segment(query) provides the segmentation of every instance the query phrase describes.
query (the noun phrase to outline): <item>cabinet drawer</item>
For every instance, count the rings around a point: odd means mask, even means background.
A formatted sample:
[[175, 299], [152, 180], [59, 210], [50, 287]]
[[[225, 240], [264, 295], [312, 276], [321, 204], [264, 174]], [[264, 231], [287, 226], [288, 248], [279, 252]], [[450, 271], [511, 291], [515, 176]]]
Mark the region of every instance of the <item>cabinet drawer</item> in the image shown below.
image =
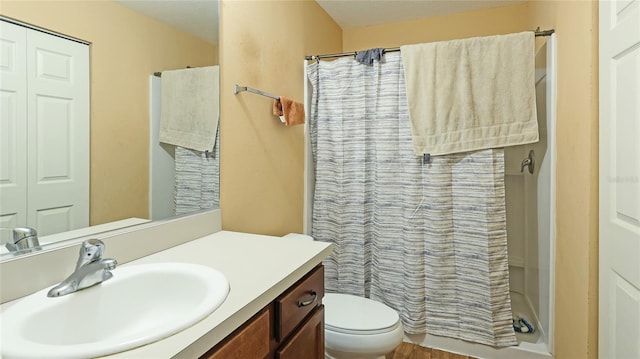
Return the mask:
[[324, 266], [319, 266], [295, 284], [275, 301], [276, 311], [276, 340], [281, 341], [287, 337], [317, 306], [321, 305], [321, 301], [324, 294]]
[[302, 358], [309, 359], [324, 359], [324, 306], [321, 305], [305, 322], [301, 328], [294, 333], [291, 337], [276, 353], [276, 359], [298, 359]]
[[244, 324], [227, 338], [227, 340], [217, 345], [211, 350], [202, 356], [200, 359], [263, 359], [270, 353], [270, 340], [269, 336], [270, 330], [270, 320], [271, 310], [267, 309], [255, 316]]

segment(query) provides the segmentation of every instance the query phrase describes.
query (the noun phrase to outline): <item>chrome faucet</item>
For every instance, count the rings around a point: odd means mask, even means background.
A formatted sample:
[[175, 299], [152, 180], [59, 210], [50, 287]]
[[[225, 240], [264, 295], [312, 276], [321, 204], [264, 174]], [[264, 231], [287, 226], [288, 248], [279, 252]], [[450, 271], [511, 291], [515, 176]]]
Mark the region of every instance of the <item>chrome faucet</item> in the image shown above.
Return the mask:
[[535, 154], [533, 150], [530, 150], [528, 157], [523, 160], [521, 164], [521, 172], [524, 172], [524, 168], [527, 167], [530, 174], [534, 174], [535, 164]]
[[61, 296], [84, 289], [112, 278], [113, 274], [109, 271], [115, 269], [117, 262], [115, 259], [102, 259], [104, 244], [102, 241], [95, 239], [90, 239], [82, 243], [75, 271], [70, 276], [58, 285], [54, 287], [48, 292], [47, 297], [54, 297]]
[[11, 252], [29, 252], [39, 250], [41, 249], [37, 235], [37, 231], [35, 229], [27, 227], [17, 227], [12, 230], [13, 234], [12, 241], [6, 243], [5, 245], [7, 249]]

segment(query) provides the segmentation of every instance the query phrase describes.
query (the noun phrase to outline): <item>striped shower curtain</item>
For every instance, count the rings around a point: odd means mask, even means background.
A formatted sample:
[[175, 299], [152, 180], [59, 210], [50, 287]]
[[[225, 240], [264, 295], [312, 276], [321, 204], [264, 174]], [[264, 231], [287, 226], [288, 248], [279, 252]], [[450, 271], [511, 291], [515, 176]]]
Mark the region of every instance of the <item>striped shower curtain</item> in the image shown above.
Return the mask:
[[334, 253], [325, 261], [326, 287], [328, 291], [364, 296], [383, 302], [398, 311], [406, 331], [412, 334], [425, 333], [456, 338], [498, 347], [517, 344], [512, 324], [508, 270], [503, 150], [497, 149], [433, 157], [428, 165], [413, 154], [402, 63], [400, 53], [387, 53], [383, 62], [368, 66], [347, 58], [310, 64], [306, 74], [313, 87], [309, 124], [316, 180], [313, 207], [312, 234], [315, 239], [334, 243]]
[[174, 197], [174, 211], [176, 215], [186, 214], [203, 209], [219, 208], [219, 130], [217, 130], [214, 148], [212, 152], [206, 153], [176, 146], [175, 151], [175, 174]]

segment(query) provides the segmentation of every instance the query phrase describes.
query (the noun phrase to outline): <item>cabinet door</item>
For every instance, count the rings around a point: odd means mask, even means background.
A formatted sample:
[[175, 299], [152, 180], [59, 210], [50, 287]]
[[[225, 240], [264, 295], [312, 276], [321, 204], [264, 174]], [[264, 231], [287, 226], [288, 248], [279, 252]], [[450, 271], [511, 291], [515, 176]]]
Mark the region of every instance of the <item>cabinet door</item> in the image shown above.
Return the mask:
[[277, 350], [276, 355], [276, 359], [298, 359], [302, 358], [309, 359], [324, 359], [324, 306], [320, 306], [293, 335], [290, 340]]
[[270, 342], [271, 310], [267, 309], [255, 316], [228, 337], [223, 342], [216, 346], [204, 355], [199, 359], [263, 359], [270, 353]]

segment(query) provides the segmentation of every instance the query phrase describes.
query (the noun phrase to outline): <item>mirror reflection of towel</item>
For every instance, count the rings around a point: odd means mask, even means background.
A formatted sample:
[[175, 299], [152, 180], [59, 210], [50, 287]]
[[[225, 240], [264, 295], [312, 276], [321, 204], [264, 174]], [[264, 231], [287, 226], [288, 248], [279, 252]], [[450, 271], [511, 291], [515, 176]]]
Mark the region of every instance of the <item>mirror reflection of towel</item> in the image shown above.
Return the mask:
[[213, 66], [163, 71], [162, 76], [161, 105], [161, 120], [159, 140], [161, 142], [199, 151], [212, 150], [214, 146], [218, 125], [219, 103], [218, 89], [219, 75], [219, 66]]
[[280, 117], [287, 126], [295, 125], [304, 124], [305, 118], [304, 105], [301, 103], [285, 97], [281, 97], [278, 99], [273, 101], [273, 114]]

